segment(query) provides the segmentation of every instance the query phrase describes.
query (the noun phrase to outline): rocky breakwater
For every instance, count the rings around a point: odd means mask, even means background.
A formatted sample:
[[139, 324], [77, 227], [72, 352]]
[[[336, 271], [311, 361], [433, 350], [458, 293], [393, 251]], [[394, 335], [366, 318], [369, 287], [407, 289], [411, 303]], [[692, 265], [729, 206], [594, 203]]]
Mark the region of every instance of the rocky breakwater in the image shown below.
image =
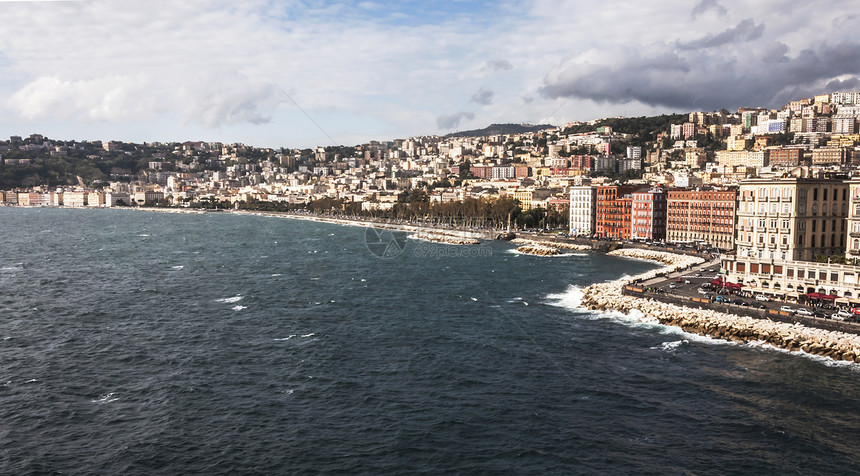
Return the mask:
[[540, 245], [525, 245], [517, 248], [516, 247], [516, 251], [526, 254], [541, 256], [556, 256], [562, 254], [562, 252], [556, 248]]
[[522, 253], [540, 256], [557, 256], [563, 254], [561, 250], [591, 250], [591, 246], [579, 245], [570, 243], [556, 242], [550, 242], [522, 239], [515, 239], [511, 241], [522, 245], [515, 250]]
[[766, 343], [776, 347], [792, 351], [801, 351], [834, 359], [860, 363], [860, 335], [806, 327], [797, 323], [790, 324], [709, 310], [695, 309], [622, 294], [622, 287], [635, 279], [648, 279], [660, 273], [694, 264], [690, 260], [701, 260], [697, 258], [643, 250], [620, 250], [611, 254], [654, 260], [667, 264], [667, 268], [653, 271], [634, 277], [606, 283], [597, 283], [583, 289], [582, 306], [596, 310], [613, 310], [638, 316], [641, 320], [679, 327], [688, 332], [738, 342], [753, 342]]
[[409, 238], [439, 243], [454, 245], [471, 245], [480, 244], [480, 240], [474, 238], [454, 235], [455, 234], [435, 233], [420, 232], [409, 235]]

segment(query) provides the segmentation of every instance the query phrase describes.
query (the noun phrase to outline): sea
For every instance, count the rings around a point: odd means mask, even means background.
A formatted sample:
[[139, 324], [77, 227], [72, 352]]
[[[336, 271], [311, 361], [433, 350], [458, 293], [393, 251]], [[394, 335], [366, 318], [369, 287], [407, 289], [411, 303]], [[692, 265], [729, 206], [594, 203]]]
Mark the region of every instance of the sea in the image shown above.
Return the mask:
[[579, 307], [582, 287], [655, 269], [654, 263], [580, 251], [549, 258], [519, 254], [507, 241], [455, 246], [414, 240], [390, 230], [236, 213], [161, 213], [116, 209], [0, 208], [0, 474], [727, 474], [860, 474], [860, 366], [754, 344], [737, 344], [693, 335], [628, 315], [590, 311]]

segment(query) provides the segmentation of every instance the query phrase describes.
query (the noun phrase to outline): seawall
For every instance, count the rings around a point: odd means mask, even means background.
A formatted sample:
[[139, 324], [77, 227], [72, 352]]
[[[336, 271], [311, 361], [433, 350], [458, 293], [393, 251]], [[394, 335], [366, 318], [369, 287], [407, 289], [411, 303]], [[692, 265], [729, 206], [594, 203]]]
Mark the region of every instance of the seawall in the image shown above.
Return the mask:
[[643, 321], [654, 322], [679, 327], [688, 332], [738, 342], [762, 342], [787, 350], [805, 352], [834, 359], [860, 363], [860, 335], [838, 331], [807, 327], [799, 324], [731, 314], [708, 309], [697, 309], [624, 294], [623, 287], [635, 280], [647, 280], [661, 273], [700, 263], [701, 259], [661, 252], [631, 249], [623, 249], [609, 253], [618, 256], [654, 260], [667, 265], [662, 269], [654, 270], [635, 277], [606, 283], [596, 283], [583, 289], [582, 306], [595, 310], [614, 310], [626, 313], [637, 310]]

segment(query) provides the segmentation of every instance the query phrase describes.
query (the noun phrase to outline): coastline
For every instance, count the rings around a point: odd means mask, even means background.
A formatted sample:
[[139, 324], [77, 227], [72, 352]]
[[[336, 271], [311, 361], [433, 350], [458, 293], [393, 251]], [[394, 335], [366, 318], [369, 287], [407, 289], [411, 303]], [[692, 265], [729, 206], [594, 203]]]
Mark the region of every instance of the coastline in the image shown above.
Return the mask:
[[663, 252], [623, 249], [607, 253], [611, 255], [657, 261], [667, 266], [646, 273], [605, 283], [596, 283], [583, 288], [582, 306], [592, 310], [605, 311], [616, 311], [626, 314], [635, 313], [635, 317], [644, 322], [654, 322], [679, 328], [690, 333], [736, 342], [753, 342], [766, 344], [789, 351], [799, 351], [840, 361], [860, 363], [860, 335], [808, 327], [798, 323], [792, 324], [709, 310], [696, 309], [622, 294], [623, 287], [635, 280], [646, 280], [665, 272], [674, 271], [688, 265], [702, 263], [699, 259]]

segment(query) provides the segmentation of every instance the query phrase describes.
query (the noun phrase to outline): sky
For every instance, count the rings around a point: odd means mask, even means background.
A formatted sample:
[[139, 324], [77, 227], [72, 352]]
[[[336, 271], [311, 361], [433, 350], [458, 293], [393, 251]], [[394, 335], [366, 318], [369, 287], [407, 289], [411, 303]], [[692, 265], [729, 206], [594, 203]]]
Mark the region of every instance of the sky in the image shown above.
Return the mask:
[[649, 3], [638, 0], [569, 1], [545, 0], [423, 0], [342, 2], [322, 0], [68, 0], [62, 1], [0, 0], [0, 136], [39, 134], [58, 140], [189, 141], [237, 142], [259, 147], [306, 147], [356, 144], [486, 127], [492, 123], [562, 124], [608, 117], [759, 107], [778, 108], [792, 100], [835, 91], [860, 90], [860, 15], [843, 0], [820, 0], [813, 6], [793, 0], [663, 0]]

